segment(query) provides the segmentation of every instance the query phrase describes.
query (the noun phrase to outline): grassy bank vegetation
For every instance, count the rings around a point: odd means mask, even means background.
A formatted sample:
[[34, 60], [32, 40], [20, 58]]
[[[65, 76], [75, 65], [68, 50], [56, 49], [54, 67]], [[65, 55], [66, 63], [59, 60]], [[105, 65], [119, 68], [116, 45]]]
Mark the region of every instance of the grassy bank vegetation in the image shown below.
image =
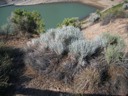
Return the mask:
[[106, 25], [107, 24], [112, 20], [116, 19], [117, 18], [127, 18], [128, 17], [128, 13], [124, 11], [126, 10], [124, 9], [123, 8], [123, 3], [119, 4], [103, 12], [100, 12], [100, 14], [101, 18], [100, 18], [102, 22], [102, 25]]
[[59, 23], [58, 26], [59, 27], [63, 28], [61, 27], [65, 26], [73, 26], [77, 28], [81, 28], [81, 21], [80, 23], [79, 18], [75, 17], [77, 18], [73, 17], [71, 18], [66, 18], [61, 22], [63, 23]]
[[[93, 24], [97, 22], [101, 22], [101, 25], [105, 25], [109, 23], [111, 22], [109, 21], [113, 21], [118, 18], [127, 18], [128, 16], [128, 12], [125, 10], [127, 10], [127, 6], [126, 3], [120, 3], [118, 4], [113, 6], [109, 8], [109, 7], [105, 9], [100, 11], [101, 10], [97, 10], [95, 13], [91, 14], [87, 20], [83, 21], [83, 23], [86, 22], [84, 23], [88, 23], [91, 22], [89, 23]], [[87, 22], [88, 20], [89, 22]]]

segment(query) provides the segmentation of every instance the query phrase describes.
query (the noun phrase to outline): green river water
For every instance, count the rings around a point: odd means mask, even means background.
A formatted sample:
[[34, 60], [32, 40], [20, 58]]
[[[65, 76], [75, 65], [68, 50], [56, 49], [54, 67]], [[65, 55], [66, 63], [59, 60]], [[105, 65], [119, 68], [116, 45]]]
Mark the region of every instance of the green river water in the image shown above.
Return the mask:
[[56, 27], [58, 23], [62, 22], [64, 18], [73, 17], [79, 17], [80, 19], [85, 17], [89, 15], [91, 13], [97, 10], [95, 9], [97, 8], [90, 6], [79, 3], [53, 3], [51, 4], [41, 4], [37, 5], [21, 6], [15, 6], [11, 5], [13, 6], [0, 7], [0, 26], [1, 26], [7, 22], [7, 19], [10, 15], [12, 11], [18, 8], [21, 9], [25, 9], [31, 11], [36, 11], [40, 12], [43, 19], [45, 23], [46, 29], [52, 28]]

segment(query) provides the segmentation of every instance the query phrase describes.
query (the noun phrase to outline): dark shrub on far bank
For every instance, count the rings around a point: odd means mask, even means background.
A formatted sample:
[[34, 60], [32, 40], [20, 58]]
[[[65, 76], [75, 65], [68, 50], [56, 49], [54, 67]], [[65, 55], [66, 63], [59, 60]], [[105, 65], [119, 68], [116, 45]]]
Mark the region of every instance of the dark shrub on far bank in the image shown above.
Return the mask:
[[65, 26], [73, 26], [77, 28], [81, 28], [81, 24], [78, 18], [73, 17], [71, 18], [66, 18], [61, 22], [63, 23], [59, 23], [58, 26], [59, 27], [63, 28], [61, 27]]
[[10, 18], [11, 26], [12, 24], [15, 29], [16, 34], [21, 35], [25, 35], [23, 36], [30, 34], [37, 34], [41, 33], [45, 31], [45, 30], [44, 26], [45, 27], [44, 23], [41, 18], [41, 16], [38, 12], [32, 11], [34, 12], [30, 12], [25, 10], [18, 9], [16, 10], [11, 14]]

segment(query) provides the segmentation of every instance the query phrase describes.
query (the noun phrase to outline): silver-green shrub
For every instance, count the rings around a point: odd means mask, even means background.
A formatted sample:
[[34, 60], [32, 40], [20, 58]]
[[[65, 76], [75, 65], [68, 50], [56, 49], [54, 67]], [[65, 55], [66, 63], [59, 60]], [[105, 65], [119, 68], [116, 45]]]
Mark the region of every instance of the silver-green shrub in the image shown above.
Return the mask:
[[70, 27], [65, 27], [56, 29], [52, 29], [48, 30], [45, 34], [42, 34], [41, 33], [40, 38], [36, 39], [34, 39], [30, 42], [28, 42], [28, 46], [30, 45], [34, 45], [34, 46], [39, 43], [40, 45], [39, 45], [40, 47], [43, 42], [44, 45], [43, 45], [46, 49], [46, 47], [50, 49], [51, 50], [56, 52], [56, 54], [60, 54], [64, 52], [66, 50], [68, 50], [68, 46], [73, 42], [77, 40], [81, 40], [85, 38], [83, 36], [79, 29], [69, 26]]
[[66, 82], [70, 81], [73, 77], [82, 67], [86, 67], [86, 65], [88, 65], [85, 58], [94, 54], [98, 48], [100, 48], [104, 46], [104, 40], [100, 40], [103, 38], [99, 37], [98, 37], [92, 40], [86, 40], [86, 38], [84, 37], [82, 32], [77, 28], [70, 26], [66, 27], [54, 29], [51, 29], [49, 30], [45, 33], [40, 35], [40, 37], [36, 39], [34, 39], [27, 43], [27, 47], [25, 47], [26, 54], [25, 57], [25, 63], [29, 64], [42, 73], [46, 73], [55, 78], [63, 79]]
[[77, 55], [83, 57], [90, 56], [95, 53], [95, 51], [99, 48], [104, 47], [104, 40], [105, 39], [101, 40], [101, 37], [97, 37], [93, 40], [89, 40], [91, 41], [85, 39], [81, 40], [78, 40], [72, 43], [69, 48], [69, 52], [72, 54]]

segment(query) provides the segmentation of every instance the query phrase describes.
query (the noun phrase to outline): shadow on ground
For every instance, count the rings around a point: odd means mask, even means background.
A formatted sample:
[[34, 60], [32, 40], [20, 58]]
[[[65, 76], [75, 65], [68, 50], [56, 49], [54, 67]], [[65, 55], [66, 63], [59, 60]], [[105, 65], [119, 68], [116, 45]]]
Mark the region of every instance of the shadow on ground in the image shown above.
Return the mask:
[[19, 77], [23, 74], [24, 70], [24, 66], [23, 57], [24, 59], [23, 51], [21, 49], [17, 48], [10, 47], [4, 46], [3, 47], [4, 43], [1, 47], [0, 45], [0, 57], [4, 57], [6, 59], [2, 59], [0, 58], [2, 60], [4, 67], [1, 67], [2, 65], [0, 64], [0, 68], [4, 69], [2, 70], [0, 70], [0, 74], [4, 74], [5, 75], [0, 75], [0, 81], [1, 79], [0, 83], [1, 85], [1, 81], [4, 80], [3, 83], [4, 81], [7, 86], [6, 88], [6, 85], [4, 89], [3, 87], [0, 91], [0, 96], [11, 96], [14, 92], [15, 88], [15, 84], [16, 86], [18, 79], [19, 81]]
[[[108, 95], [100, 94], [82, 94], [84, 95], [79, 94], [75, 94], [63, 92], [58, 92], [47, 90], [43, 90], [31, 88], [21, 88], [17, 90], [16, 94], [19, 94], [23, 96], [23, 95], [28, 96], [106, 96]], [[109, 94], [108, 96], [110, 96]]]

